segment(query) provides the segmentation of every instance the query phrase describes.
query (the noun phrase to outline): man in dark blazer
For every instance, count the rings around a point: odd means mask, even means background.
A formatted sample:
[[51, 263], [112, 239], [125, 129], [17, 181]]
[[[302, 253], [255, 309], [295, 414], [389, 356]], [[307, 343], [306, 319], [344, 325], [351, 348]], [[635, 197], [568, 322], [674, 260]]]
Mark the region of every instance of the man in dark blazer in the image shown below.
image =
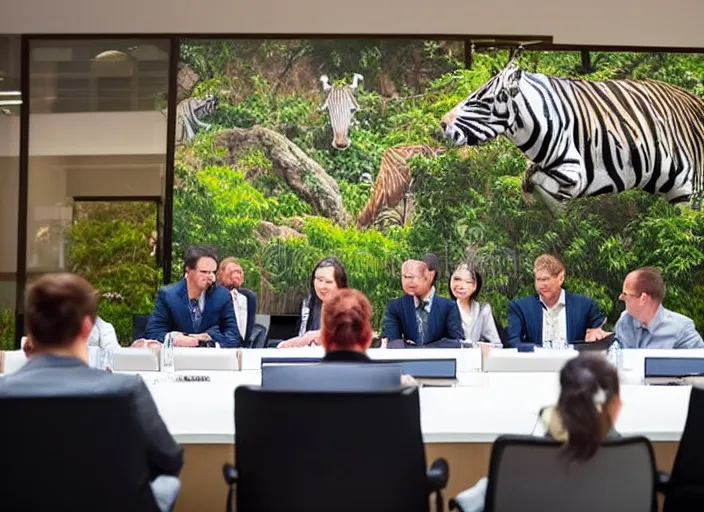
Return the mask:
[[[181, 486], [177, 478], [183, 466], [183, 451], [167, 430], [150, 393], [140, 376], [115, 374], [91, 369], [88, 365], [88, 340], [97, 312], [97, 295], [91, 285], [81, 277], [71, 274], [58, 273], [44, 275], [27, 290], [25, 313], [27, 330], [28, 362], [17, 372], [0, 379], [0, 397], [57, 397], [99, 395], [108, 391], [127, 390], [133, 404], [134, 418], [143, 431], [146, 444], [145, 456], [156, 501], [162, 510], [170, 510]], [[101, 451], [97, 445], [96, 455]]]
[[411, 260], [404, 262], [402, 268], [402, 285], [405, 295], [389, 301], [383, 319], [382, 338], [386, 338], [391, 342], [402, 339], [408, 344], [423, 345], [429, 345], [443, 339], [456, 340], [462, 340], [464, 336], [459, 313], [455, 303], [449, 299], [437, 296], [432, 281], [432, 275], [425, 262]]
[[184, 263], [185, 279], [160, 289], [154, 309], [148, 320], [144, 335], [149, 340], [156, 340], [163, 342], [167, 333], [174, 333], [174, 345], [184, 347], [213, 346], [216, 342], [223, 348], [234, 348], [240, 346], [241, 341], [234, 312], [232, 299], [227, 290], [216, 284], [217, 257], [212, 250], [199, 246], [192, 246], [187, 249]]
[[507, 330], [508, 342], [511, 347], [532, 349], [535, 345], [542, 346], [544, 340], [553, 340], [562, 339], [569, 343], [576, 340], [595, 341], [602, 339], [608, 335], [601, 327], [605, 319], [592, 299], [566, 291], [562, 287], [565, 276], [565, 266], [555, 257], [544, 253], [535, 260], [534, 267], [536, 295], [514, 300], [509, 305], [508, 326]]
[[232, 257], [226, 257], [220, 263], [217, 276], [218, 285], [219, 284], [229, 291], [232, 298], [238, 329], [243, 346], [250, 346], [252, 333], [256, 314], [257, 306], [256, 294], [251, 290], [242, 287], [245, 276], [242, 266], [236, 258]]

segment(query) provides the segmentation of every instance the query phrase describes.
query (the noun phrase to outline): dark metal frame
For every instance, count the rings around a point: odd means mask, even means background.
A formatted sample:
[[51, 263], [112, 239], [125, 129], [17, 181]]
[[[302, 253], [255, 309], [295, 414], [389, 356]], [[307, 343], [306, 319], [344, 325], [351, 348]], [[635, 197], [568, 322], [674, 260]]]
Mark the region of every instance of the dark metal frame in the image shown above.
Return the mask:
[[[454, 34], [417, 34], [411, 35], [389, 34], [289, 34], [73, 34], [42, 34], [21, 36], [21, 82], [20, 87], [23, 102], [20, 114], [19, 193], [17, 251], [17, 272], [15, 306], [15, 346], [19, 349], [24, 323], [23, 304], [27, 275], [26, 255], [27, 243], [28, 185], [30, 101], [30, 42], [42, 40], [120, 40], [126, 39], [143, 40], [169, 40], [168, 99], [166, 159], [163, 200], [163, 226], [163, 232], [160, 237], [161, 260], [165, 284], [171, 281], [172, 257], [173, 198], [177, 93], [177, 76], [181, 41], [186, 40], [254, 39], [307, 40], [335, 39], [339, 40], [358, 39], [397, 39], [456, 40], [465, 43], [464, 64], [467, 69], [472, 67], [472, 51], [512, 48], [524, 42], [531, 51], [582, 51], [584, 60], [590, 51], [627, 52], [702, 53], [702, 48], [631, 46], [597, 46], [554, 44], [551, 36], [521, 35], [509, 37], [505, 36]], [[139, 197], [95, 198], [91, 200], [142, 200], [154, 198]], [[87, 198], [75, 198], [82, 201]]]

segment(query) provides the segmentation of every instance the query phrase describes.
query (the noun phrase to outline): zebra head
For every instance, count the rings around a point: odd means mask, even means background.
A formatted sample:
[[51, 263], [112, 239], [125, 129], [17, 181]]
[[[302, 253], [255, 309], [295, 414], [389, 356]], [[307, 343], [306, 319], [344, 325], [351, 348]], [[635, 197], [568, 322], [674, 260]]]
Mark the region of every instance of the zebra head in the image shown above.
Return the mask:
[[350, 85], [330, 85], [328, 77], [324, 75], [320, 77], [326, 95], [325, 100], [320, 110], [327, 110], [330, 122], [333, 132], [333, 137], [332, 146], [336, 149], [343, 150], [349, 147], [351, 143], [348, 135], [351, 122], [355, 112], [360, 108], [355, 98], [354, 93], [359, 81], [364, 79], [361, 74], [354, 74], [353, 80]]
[[455, 145], [474, 145], [491, 140], [511, 129], [516, 121], [517, 113], [516, 97], [520, 91], [522, 72], [513, 58], [508, 64], [496, 75], [458, 104], [444, 116], [440, 125], [445, 137], [452, 140]]
[[206, 96], [202, 99], [202, 103], [198, 106], [198, 114], [203, 117], [210, 115], [217, 110], [219, 103], [219, 98], [215, 95], [211, 93]]

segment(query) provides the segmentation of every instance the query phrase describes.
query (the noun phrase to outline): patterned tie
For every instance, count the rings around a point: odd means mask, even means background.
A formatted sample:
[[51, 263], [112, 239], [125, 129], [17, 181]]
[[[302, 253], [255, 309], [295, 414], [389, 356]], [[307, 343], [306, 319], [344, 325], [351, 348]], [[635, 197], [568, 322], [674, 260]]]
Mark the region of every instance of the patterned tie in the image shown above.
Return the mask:
[[202, 314], [200, 308], [198, 299], [190, 299], [189, 303], [194, 329], [194, 333], [200, 333], [200, 327], [202, 318]]
[[419, 333], [420, 337], [419, 344], [424, 344], [427, 329], [428, 317], [428, 312], [426, 309], [430, 301], [421, 301], [417, 308], [418, 328]]

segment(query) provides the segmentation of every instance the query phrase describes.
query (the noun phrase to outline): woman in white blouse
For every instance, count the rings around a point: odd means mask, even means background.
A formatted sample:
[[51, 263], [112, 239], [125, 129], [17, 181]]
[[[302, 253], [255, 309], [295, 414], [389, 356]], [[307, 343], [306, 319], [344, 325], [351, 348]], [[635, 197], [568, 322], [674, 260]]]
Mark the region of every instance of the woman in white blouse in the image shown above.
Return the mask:
[[450, 277], [449, 286], [450, 295], [456, 301], [460, 314], [466, 342], [488, 342], [498, 346], [502, 345], [493, 316], [491, 306], [487, 303], [481, 303], [477, 301], [482, 285], [482, 278], [479, 272], [466, 263], [460, 263]]

